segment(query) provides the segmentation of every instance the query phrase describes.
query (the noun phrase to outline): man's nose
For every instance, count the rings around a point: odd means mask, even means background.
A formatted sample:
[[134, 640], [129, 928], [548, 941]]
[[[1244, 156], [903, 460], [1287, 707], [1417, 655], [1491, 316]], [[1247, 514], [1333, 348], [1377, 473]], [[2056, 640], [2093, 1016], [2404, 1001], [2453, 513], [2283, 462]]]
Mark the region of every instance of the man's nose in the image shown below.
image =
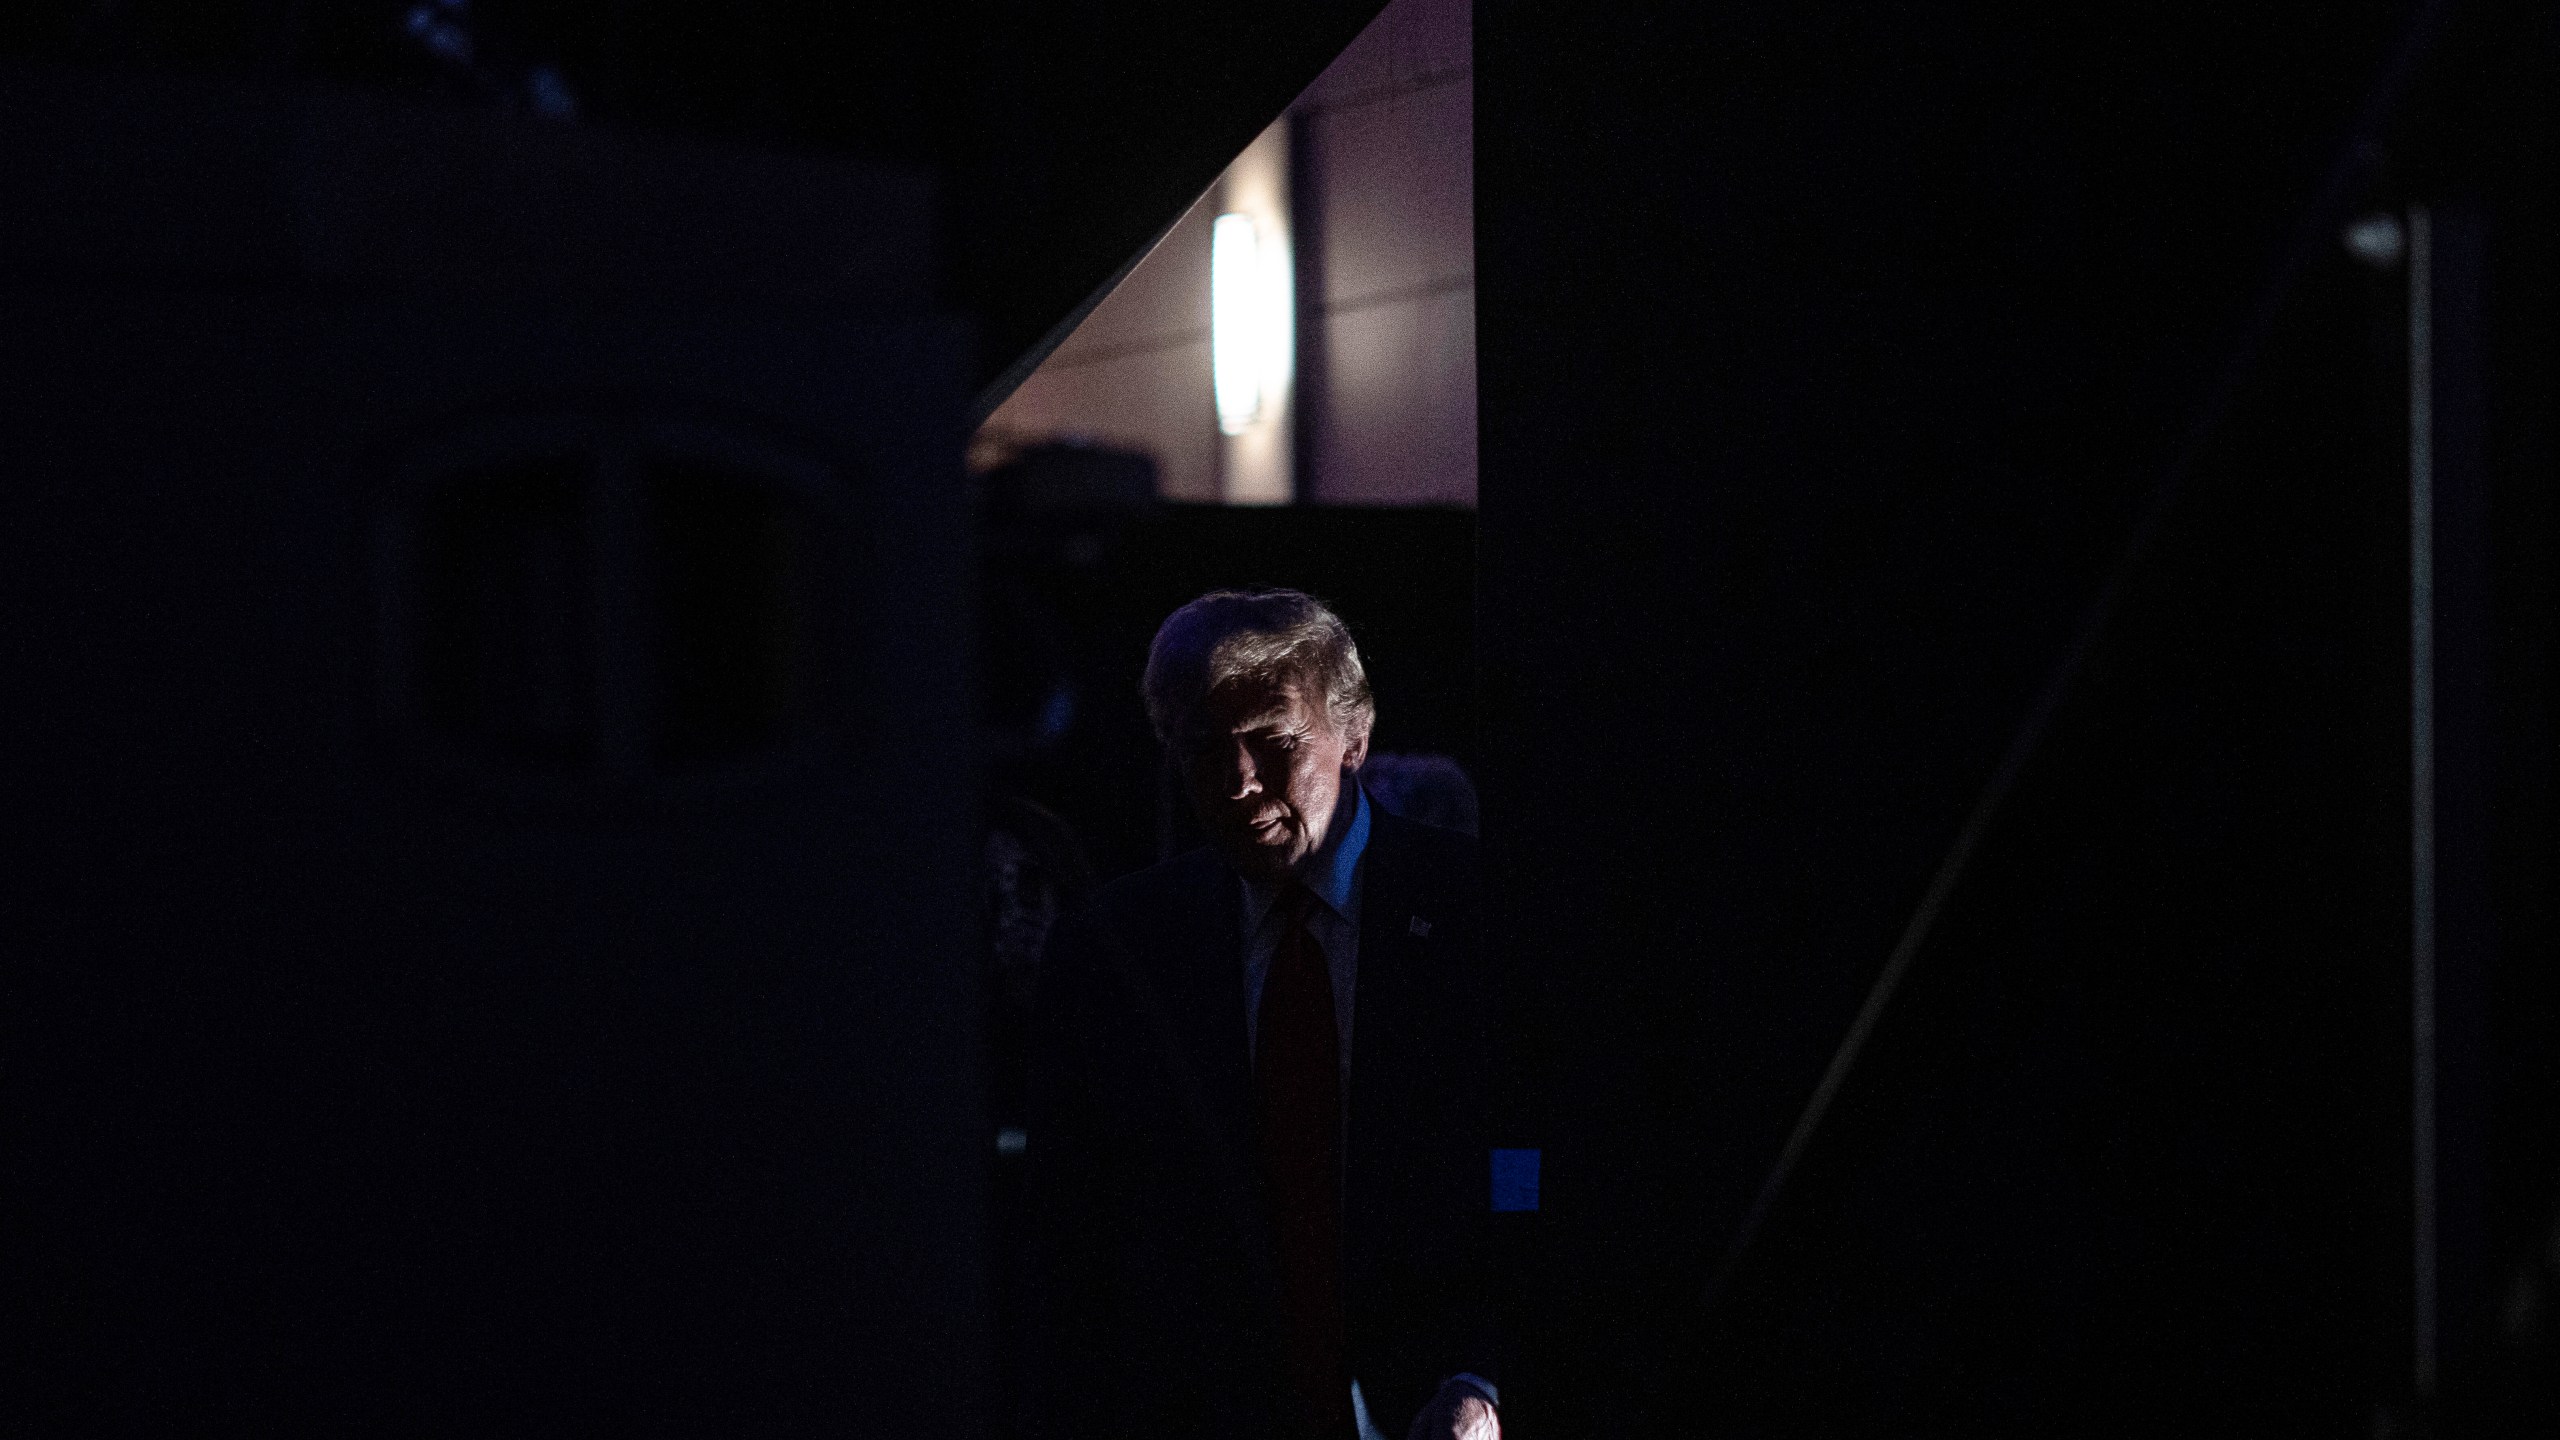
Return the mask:
[[1244, 799], [1261, 792], [1257, 768], [1250, 747], [1240, 742], [1233, 749], [1230, 767], [1230, 799]]

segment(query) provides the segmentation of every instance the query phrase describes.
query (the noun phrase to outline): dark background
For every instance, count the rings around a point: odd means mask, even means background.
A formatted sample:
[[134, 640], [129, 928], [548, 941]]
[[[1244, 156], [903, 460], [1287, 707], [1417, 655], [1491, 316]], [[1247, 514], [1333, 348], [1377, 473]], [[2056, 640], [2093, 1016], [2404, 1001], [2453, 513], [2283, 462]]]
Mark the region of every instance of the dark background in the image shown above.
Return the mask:
[[[1547, 1150], [1546, 1211], [1518, 1227], [1522, 1345], [1505, 1408], [1516, 1433], [2547, 1433], [2551, 1322], [2513, 1319], [2555, 1212], [2552, 468], [2552, 11], [2527, 5], [1538, 7], [1484, 0], [1476, 20], [1481, 485], [1472, 627], [1458, 618], [1463, 516], [1167, 514], [1134, 521], [1094, 561], [999, 560], [1065, 619], [1060, 652], [1090, 705], [1049, 770], [998, 754], [985, 779], [1035, 790], [1088, 825], [1106, 870], [1144, 861], [1161, 833], [1132, 691], [1142, 638], [1167, 606], [1208, 583], [1299, 582], [1343, 604], [1379, 669], [1385, 744], [1460, 753], [1482, 786], [1496, 935], [1516, 988], [1521, 1140]], [[919, 166], [940, 185], [936, 293], [977, 327], [971, 385], [998, 394], [1352, 35], [1375, 7], [675, 5], [482, 5], [475, 66], [433, 62], [398, 36], [399, 5], [47, 5], [11, 12], [7, 51], [48, 63], [327, 81], [520, 109], [525, 65], [558, 65], [588, 122]], [[2440, 219], [2445, 913], [2445, 1372], [2439, 1405], [2409, 1382], [2405, 275], [2358, 267], [2334, 239], [2349, 215], [2417, 204]], [[1941, 858], [2128, 543], [2156, 513], [2157, 530], [1838, 1103], [1712, 1307], [1707, 1291], [1784, 1137]], [[1474, 704], [1451, 647], [1472, 629]], [[990, 674], [988, 726], [1012, 723]]]
[[0, 16], [0, 53], [172, 72], [222, 71], [283, 80], [319, 78], [523, 109], [528, 71], [549, 66], [565, 80], [582, 119], [806, 152], [850, 154], [930, 173], [942, 193], [936, 256], [945, 294], [978, 328], [976, 385], [1017, 382], [1300, 90], [1378, 11], [1376, 0], [1306, 0], [1283, 8], [1178, 4], [1168, 0], [1095, 6], [991, 0], [873, 6], [818, 0], [630, 0], [469, 0], [461, 22], [474, 44], [468, 63], [437, 58], [405, 26], [414, 10], [448, 18], [456, 12], [407, 0], [96, 0], [39, 0]]
[[[1541, 9], [1490, 2], [1477, 12], [1485, 800], [1496, 926], [1529, 982], [1550, 1153], [1549, 1254], [1526, 1307], [1546, 1328], [1516, 1405], [1524, 1432], [1712, 1428], [1737, 1433], [2345, 1433], [2408, 1423], [2406, 447], [2400, 277], [2361, 270], [2333, 238], [2348, 213], [2428, 202], [2479, 224], [2493, 296], [2468, 339], [2491, 357], [2488, 444], [2451, 483], [2499, 521], [2443, 542], [2468, 585], [2441, 621], [2470, 710], [2447, 748], [2481, 771], [2447, 823], [2475, 827], [2445, 873], [2478, 881], [2448, 932], [2449, 1125], [2445, 1385], [2474, 1427], [2521, 1402], [2494, 1385], [2496, 1315], [2554, 1203], [2550, 1058], [2549, 525], [2548, 15], [2464, 6], [2432, 34], [2409, 95], [2324, 212], [2252, 364], [2228, 365], [2411, 19], [2403, 6], [1884, 11], [1857, 6]], [[1711, 1314], [1699, 1302], [1800, 1106], [2164, 474], [2191, 455], [2175, 505], [1823, 1130]], [[2228, 374], [2219, 423], [2190, 437]]]

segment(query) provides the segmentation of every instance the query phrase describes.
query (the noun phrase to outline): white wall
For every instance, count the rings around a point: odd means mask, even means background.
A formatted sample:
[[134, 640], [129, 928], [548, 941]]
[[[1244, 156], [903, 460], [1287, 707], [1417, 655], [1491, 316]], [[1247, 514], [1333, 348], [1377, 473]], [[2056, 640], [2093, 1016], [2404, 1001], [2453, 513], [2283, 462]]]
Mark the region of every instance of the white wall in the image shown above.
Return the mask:
[[1158, 461], [1160, 494], [1178, 500], [1218, 500], [1221, 441], [1211, 388], [1209, 320], [1210, 226], [1219, 209], [1215, 189], [1192, 207], [1154, 251], [988, 419], [971, 451], [974, 464], [999, 462], [1008, 446], [1056, 438], [1081, 438], [1147, 452]]
[[1302, 344], [1313, 372], [1305, 385], [1305, 489], [1320, 503], [1476, 503], [1476, 468], [1470, 0], [1396, 0], [1293, 106], [1302, 184], [1312, 199], [1300, 244], [1314, 246]]
[[1285, 141], [1298, 208], [1288, 219], [1300, 267], [1295, 479], [1300, 499], [1339, 504], [1475, 504], [1476, 479], [1472, 208], [1470, 0], [1394, 0], [1274, 127], [988, 421], [972, 454], [983, 465], [1017, 444], [1073, 434], [1154, 454], [1167, 499], [1278, 499], [1250, 452], [1217, 429], [1209, 370], [1209, 230], [1215, 215], [1268, 186], [1275, 150]]

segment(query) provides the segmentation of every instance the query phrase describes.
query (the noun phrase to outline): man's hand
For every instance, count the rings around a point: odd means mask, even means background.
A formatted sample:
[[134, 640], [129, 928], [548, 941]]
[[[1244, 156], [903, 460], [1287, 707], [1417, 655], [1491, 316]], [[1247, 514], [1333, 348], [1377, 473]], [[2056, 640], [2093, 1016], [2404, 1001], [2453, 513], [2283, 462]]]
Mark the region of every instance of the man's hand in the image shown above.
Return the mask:
[[1409, 1432], [1408, 1440], [1500, 1440], [1500, 1425], [1495, 1407], [1476, 1386], [1463, 1379], [1453, 1378], [1444, 1382], [1432, 1399], [1417, 1416]]

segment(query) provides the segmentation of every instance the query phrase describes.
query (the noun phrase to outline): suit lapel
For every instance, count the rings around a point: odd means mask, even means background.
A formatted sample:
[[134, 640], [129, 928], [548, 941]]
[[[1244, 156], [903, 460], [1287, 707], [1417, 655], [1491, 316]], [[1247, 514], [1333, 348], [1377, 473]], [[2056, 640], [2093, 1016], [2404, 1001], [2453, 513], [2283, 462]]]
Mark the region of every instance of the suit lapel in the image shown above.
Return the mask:
[[1251, 1155], [1251, 1071], [1244, 1017], [1242, 903], [1237, 880], [1220, 861], [1202, 851], [1199, 879], [1182, 887], [1183, 903], [1170, 918], [1173, 926], [1151, 958], [1158, 983], [1175, 1008], [1220, 1131], [1218, 1139], [1244, 1158]]
[[1161, 1049], [1165, 1063], [1158, 1072], [1169, 1091], [1128, 1097], [1129, 1105], [1169, 1102], [1196, 1147], [1203, 1172], [1231, 1221], [1247, 1276], [1265, 1308], [1276, 1303], [1276, 1285], [1253, 1155], [1249, 1058], [1242, 1018], [1241, 901], [1232, 872], [1203, 850], [1176, 862], [1185, 866], [1160, 893], [1162, 904], [1137, 909], [1147, 922], [1121, 931], [1120, 957], [1128, 996], [1141, 1023], [1139, 1034]]
[[1372, 832], [1363, 864], [1360, 931], [1351, 1052], [1345, 1180], [1349, 1243], [1357, 1250], [1364, 1195], [1384, 1166], [1394, 1163], [1391, 1137], [1399, 1118], [1380, 1109], [1379, 1097], [1403, 1093], [1396, 1070], [1416, 1052], [1410, 1029], [1422, 1019], [1414, 1013], [1416, 919], [1422, 919], [1399, 832], [1403, 823], [1373, 804]]

